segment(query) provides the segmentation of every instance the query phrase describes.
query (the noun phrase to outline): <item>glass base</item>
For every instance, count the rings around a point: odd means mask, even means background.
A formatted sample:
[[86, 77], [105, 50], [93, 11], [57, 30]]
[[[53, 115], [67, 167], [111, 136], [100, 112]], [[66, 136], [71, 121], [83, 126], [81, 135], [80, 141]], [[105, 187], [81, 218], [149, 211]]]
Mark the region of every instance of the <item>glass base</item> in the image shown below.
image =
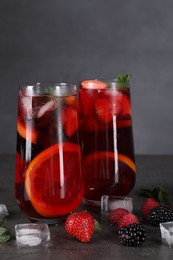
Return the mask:
[[44, 218], [35, 218], [29, 217], [29, 220], [33, 223], [44, 223], [48, 225], [58, 225], [65, 222], [67, 216], [63, 216], [65, 217], [52, 218], [48, 219]]

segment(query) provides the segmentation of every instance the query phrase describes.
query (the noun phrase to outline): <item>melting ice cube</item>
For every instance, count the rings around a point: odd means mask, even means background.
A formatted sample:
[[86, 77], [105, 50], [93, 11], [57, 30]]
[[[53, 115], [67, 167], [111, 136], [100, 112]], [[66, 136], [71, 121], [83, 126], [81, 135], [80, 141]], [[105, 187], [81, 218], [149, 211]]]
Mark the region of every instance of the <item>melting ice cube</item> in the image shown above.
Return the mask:
[[6, 205], [2, 204], [0, 204], [0, 225], [3, 223], [5, 218], [9, 215]]
[[37, 114], [37, 118], [41, 118], [46, 112], [54, 110], [56, 107], [56, 102], [54, 100], [50, 100], [50, 101], [43, 105], [39, 110]]
[[173, 248], [173, 222], [163, 222], [165, 223], [160, 223], [160, 229], [162, 241], [162, 243], [169, 247], [169, 248]]
[[15, 230], [17, 245], [20, 246], [27, 246], [32, 247], [30, 246], [46, 245], [50, 239], [50, 233], [49, 228], [47, 224], [37, 223], [30, 223], [28, 224], [18, 224], [15, 226]]

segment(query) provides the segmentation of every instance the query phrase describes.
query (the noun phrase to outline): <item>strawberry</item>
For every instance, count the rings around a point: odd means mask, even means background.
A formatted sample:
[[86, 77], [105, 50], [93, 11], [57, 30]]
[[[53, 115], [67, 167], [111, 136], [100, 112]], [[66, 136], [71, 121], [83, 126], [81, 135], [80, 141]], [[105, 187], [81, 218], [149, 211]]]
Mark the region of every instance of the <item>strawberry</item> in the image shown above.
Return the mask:
[[102, 98], [95, 100], [95, 107], [98, 118], [99, 121], [105, 123], [107, 123], [113, 120], [113, 107], [111, 103], [105, 98], [100, 99]]
[[86, 243], [90, 241], [92, 237], [95, 227], [94, 217], [85, 211], [81, 211], [68, 216], [65, 223], [65, 228], [67, 232], [70, 236], [74, 237], [80, 241]]
[[138, 220], [137, 216], [131, 213], [128, 213], [126, 214], [120, 218], [119, 222], [118, 223], [118, 228], [120, 229], [125, 226], [127, 226], [131, 224], [139, 224], [139, 220]]
[[145, 220], [152, 209], [158, 207], [159, 205], [159, 204], [155, 199], [151, 198], [147, 198], [144, 202], [141, 207], [141, 212], [144, 219]]
[[64, 108], [62, 115], [62, 119], [64, 131], [67, 136], [70, 137], [74, 134], [78, 127], [78, 120], [77, 111], [74, 109], [69, 107], [65, 107], [67, 108]]
[[119, 209], [115, 209], [113, 210], [109, 213], [108, 218], [111, 223], [111, 224], [115, 224], [118, 225], [118, 223], [121, 217], [130, 212], [126, 209], [122, 208], [117, 208]]

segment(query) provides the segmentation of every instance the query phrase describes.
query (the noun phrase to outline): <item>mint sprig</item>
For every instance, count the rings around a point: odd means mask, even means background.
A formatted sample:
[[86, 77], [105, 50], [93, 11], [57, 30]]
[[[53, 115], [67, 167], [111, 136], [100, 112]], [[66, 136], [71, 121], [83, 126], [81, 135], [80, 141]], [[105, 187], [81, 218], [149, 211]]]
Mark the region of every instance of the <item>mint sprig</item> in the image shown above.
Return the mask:
[[11, 237], [11, 233], [5, 228], [4, 227], [0, 227], [0, 243], [4, 243], [8, 241]]
[[139, 195], [149, 198], [152, 198], [163, 204], [167, 204], [168, 202], [168, 194], [166, 190], [160, 185], [155, 185], [157, 186], [150, 188], [152, 189], [146, 189], [142, 188], [139, 192]]
[[117, 76], [117, 79], [118, 83], [124, 83], [128, 81], [130, 80], [128, 79], [130, 79], [132, 75], [130, 74], [121, 74]]

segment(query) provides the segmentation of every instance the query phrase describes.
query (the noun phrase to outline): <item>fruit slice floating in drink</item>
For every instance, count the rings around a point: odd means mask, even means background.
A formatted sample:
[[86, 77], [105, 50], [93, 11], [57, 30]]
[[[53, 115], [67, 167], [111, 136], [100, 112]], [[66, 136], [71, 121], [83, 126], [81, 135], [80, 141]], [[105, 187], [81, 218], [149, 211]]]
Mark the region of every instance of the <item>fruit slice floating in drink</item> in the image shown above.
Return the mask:
[[97, 80], [85, 80], [81, 82], [82, 88], [87, 89], [93, 89], [91, 90], [96, 89], [105, 89], [107, 86], [108, 85], [104, 82]]
[[64, 110], [62, 112], [62, 122], [64, 130], [64, 131], [68, 137], [71, 137], [75, 132], [78, 128], [78, 118], [77, 111], [74, 109], [70, 107], [66, 107], [68, 108], [64, 108]]
[[38, 133], [37, 132], [34, 128], [32, 124], [32, 121], [28, 121], [22, 122], [22, 120], [20, 119], [18, 119], [17, 126], [17, 130], [20, 136], [25, 139], [31, 142], [32, 143], [36, 144], [37, 140]]
[[80, 175], [80, 167], [81, 153], [80, 146], [76, 144], [68, 142], [56, 144], [46, 149], [34, 158], [31, 162], [27, 170], [26, 175], [25, 182], [25, 186], [29, 199], [31, 203], [35, 209], [40, 215], [44, 217], [51, 218], [58, 216], [62, 216], [67, 214], [75, 210], [78, 206], [81, 200], [83, 194], [82, 181]]
[[97, 193], [97, 190], [104, 189], [106, 190], [112, 186], [115, 186], [117, 181], [119, 181], [120, 176], [118, 175], [122, 174], [121, 169], [126, 169], [127, 173], [123, 176], [127, 178], [127, 175], [134, 175], [136, 172], [136, 168], [134, 162], [128, 157], [124, 155], [120, 154], [116, 154], [110, 151], [101, 151], [99, 152], [95, 152], [88, 155], [84, 157], [83, 162], [82, 170], [84, 177], [84, 181], [85, 187], [90, 187], [90, 191]]

